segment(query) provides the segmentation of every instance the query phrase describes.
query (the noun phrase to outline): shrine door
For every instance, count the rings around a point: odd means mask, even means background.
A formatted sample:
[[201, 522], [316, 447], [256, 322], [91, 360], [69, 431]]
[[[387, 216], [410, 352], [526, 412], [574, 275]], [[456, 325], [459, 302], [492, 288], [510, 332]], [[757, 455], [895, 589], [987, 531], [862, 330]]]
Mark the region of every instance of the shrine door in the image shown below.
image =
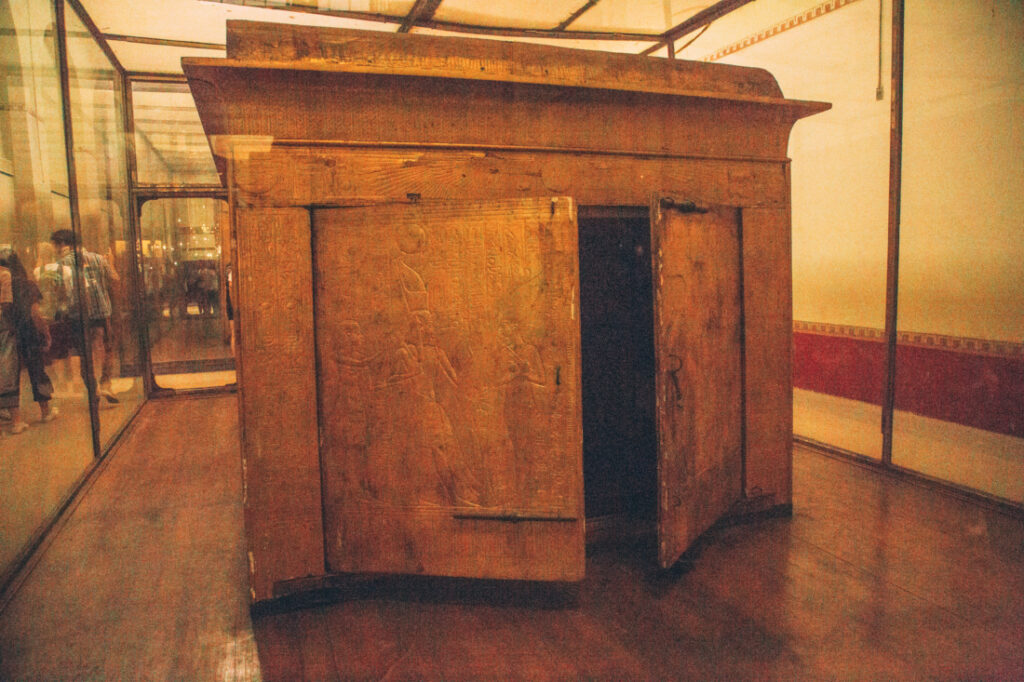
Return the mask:
[[739, 209], [722, 207], [703, 209], [656, 198], [652, 207], [652, 252], [653, 267], [656, 416], [658, 447], [658, 527], [659, 563], [664, 569], [672, 565], [695, 539], [723, 515], [742, 496], [743, 440], [742, 310], [740, 230]]
[[328, 572], [391, 573], [538, 580], [580, 580], [584, 571], [584, 540], [576, 208], [568, 198], [472, 202], [427, 202], [313, 209], [314, 301], [325, 544]]

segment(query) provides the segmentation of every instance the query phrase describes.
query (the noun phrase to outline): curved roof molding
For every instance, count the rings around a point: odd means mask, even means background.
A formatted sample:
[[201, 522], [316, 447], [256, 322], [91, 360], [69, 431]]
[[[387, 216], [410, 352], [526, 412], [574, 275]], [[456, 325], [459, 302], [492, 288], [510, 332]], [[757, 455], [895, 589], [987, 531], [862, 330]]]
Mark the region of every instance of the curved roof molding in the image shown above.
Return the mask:
[[581, 50], [526, 43], [424, 35], [385, 33], [244, 21], [228, 21], [227, 60], [185, 60], [185, 64], [210, 65], [439, 77], [568, 86], [773, 103], [802, 104], [809, 109], [804, 116], [825, 109], [826, 105], [785, 100], [775, 78], [763, 69]]

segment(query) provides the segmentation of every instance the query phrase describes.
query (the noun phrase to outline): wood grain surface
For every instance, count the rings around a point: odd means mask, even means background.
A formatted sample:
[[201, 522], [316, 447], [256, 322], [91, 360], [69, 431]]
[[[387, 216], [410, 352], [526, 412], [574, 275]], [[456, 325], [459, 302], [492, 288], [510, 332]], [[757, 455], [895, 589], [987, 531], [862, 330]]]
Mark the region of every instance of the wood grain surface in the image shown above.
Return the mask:
[[461, 80], [405, 75], [289, 70], [225, 64], [209, 59], [207, 63], [184, 67], [207, 135], [245, 144], [252, 140], [339, 141], [436, 144], [447, 143], [557, 148], [566, 150], [611, 149], [621, 152], [780, 159], [786, 158], [789, 130], [797, 118], [792, 110], [736, 99], [709, 100], [679, 95], [561, 87], [553, 85]]
[[572, 196], [579, 206], [648, 206], [652, 188], [684, 188], [688, 196], [707, 204], [784, 208], [790, 203], [786, 161], [733, 160], [538, 151], [486, 148], [471, 149], [418, 147], [390, 148], [383, 145], [330, 146], [280, 143], [255, 151], [236, 161], [234, 170], [236, 201], [241, 205], [286, 206], [348, 204], [360, 201], [404, 200], [411, 195], [426, 199], [459, 199], [476, 200], [519, 197]]
[[656, 420], [658, 435], [658, 505], [659, 561], [663, 568], [672, 565], [700, 534], [712, 525], [742, 496], [743, 416], [742, 318], [739, 213], [735, 208], [721, 207], [695, 212], [680, 210], [655, 199], [652, 226], [653, 283], [655, 312]]
[[324, 572], [320, 469], [317, 441], [316, 378], [313, 327], [312, 277], [309, 212], [301, 209], [238, 209], [235, 213], [237, 239], [240, 396], [245, 488], [245, 515], [248, 543], [248, 556], [254, 600], [271, 598], [276, 582]]
[[793, 341], [792, 332], [791, 236], [789, 211], [784, 209], [744, 208], [742, 212], [745, 361], [745, 494], [748, 509], [753, 511], [792, 503], [792, 445], [793, 421], [792, 384]]
[[647, 59], [632, 55], [571, 49], [554, 46], [508, 41], [375, 32], [244, 21], [228, 21], [227, 58], [241, 62], [299, 63], [318, 68], [371, 68], [394, 72], [442, 75], [453, 77], [532, 81], [617, 89], [639, 88], [781, 99], [782, 94], [773, 76], [763, 69], [681, 60]]
[[568, 600], [554, 589], [526, 590], [503, 581], [384, 582], [319, 605], [250, 617], [242, 516], [241, 471], [234, 397], [150, 401], [98, 476], [0, 615], [0, 680], [74, 679], [290, 680], [412, 679], [615, 679], [1018, 679], [1024, 666], [1024, 527], [1019, 519], [979, 507], [928, 488], [796, 447], [794, 474], [796, 516], [716, 529], [684, 565], [668, 572], [657, 571], [648, 545], [620, 544], [589, 552], [586, 578]]
[[[770, 74], [753, 69], [564, 50], [540, 46], [231, 22], [228, 60], [185, 59], [184, 70], [236, 211], [242, 292], [240, 353], [247, 509], [256, 601], [332, 572], [376, 571], [552, 579], [582, 576], [582, 514], [578, 459], [579, 410], [580, 337], [568, 345], [564, 292], [516, 283], [525, 252], [545, 267], [558, 261], [559, 276], [542, 276], [543, 286], [564, 285], [579, 265], [575, 229], [559, 223], [555, 249], [521, 225], [540, 224], [568, 208], [545, 209], [553, 195], [587, 207], [647, 206], [651, 192], [669, 188], [687, 200], [736, 208], [704, 215], [746, 215], [752, 240], [741, 245], [738, 227], [665, 223], [655, 266], [667, 274], [656, 331], [664, 488], [658, 494], [668, 563], [723, 512], [747, 513], [790, 503], [788, 304], [789, 133], [794, 122], [828, 105], [785, 100]], [[424, 212], [431, 200], [474, 202], [478, 215], [452, 231]], [[532, 219], [484, 207], [507, 199], [534, 206]], [[575, 408], [552, 398], [552, 386], [574, 391]], [[499, 382], [506, 355], [522, 370]], [[430, 257], [410, 234], [430, 234]], [[309, 215], [315, 213], [325, 229], [309, 231]], [[335, 242], [306, 247], [328, 233]], [[361, 238], [347, 226], [358, 215]]]
[[579, 580], [583, 574], [583, 503], [576, 209], [570, 200], [551, 198], [486, 202], [427, 202], [318, 210], [314, 212], [315, 306], [327, 560], [331, 572], [401, 573], [543, 580]]

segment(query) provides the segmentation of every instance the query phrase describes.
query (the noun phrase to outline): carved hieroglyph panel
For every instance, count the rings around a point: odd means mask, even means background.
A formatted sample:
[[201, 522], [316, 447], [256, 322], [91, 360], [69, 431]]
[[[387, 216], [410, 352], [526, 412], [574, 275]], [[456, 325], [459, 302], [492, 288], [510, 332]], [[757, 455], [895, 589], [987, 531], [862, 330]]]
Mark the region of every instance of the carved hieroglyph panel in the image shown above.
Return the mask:
[[743, 452], [743, 413], [742, 314], [739, 222], [736, 208], [713, 208], [705, 212], [687, 212], [655, 203], [652, 227], [653, 281], [655, 312], [656, 390], [656, 416], [658, 432], [659, 560], [664, 568], [675, 562], [683, 551], [741, 497]]
[[315, 309], [319, 375], [318, 391], [328, 564], [331, 571], [406, 572], [483, 577], [569, 579], [582, 574], [582, 481], [579, 364], [578, 279], [575, 209], [568, 198], [484, 202], [397, 204], [317, 210], [314, 214]]

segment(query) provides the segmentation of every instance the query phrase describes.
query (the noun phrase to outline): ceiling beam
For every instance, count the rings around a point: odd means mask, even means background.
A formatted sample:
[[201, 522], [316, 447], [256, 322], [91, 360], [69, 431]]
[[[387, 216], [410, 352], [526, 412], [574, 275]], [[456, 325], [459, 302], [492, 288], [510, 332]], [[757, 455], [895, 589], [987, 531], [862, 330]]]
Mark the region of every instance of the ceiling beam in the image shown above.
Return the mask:
[[305, 13], [364, 21], [383, 23], [401, 23], [405, 17], [401, 15], [392, 15], [375, 12], [352, 10], [342, 10], [318, 7], [294, 3], [290, 0], [283, 0], [271, 5], [266, 4], [266, 0], [203, 0], [213, 3], [251, 7], [270, 10]]
[[[129, 82], [134, 86], [138, 84], [185, 84], [187, 89], [187, 80], [184, 74], [178, 74], [158, 72], [128, 71], [127, 75]], [[152, 91], [154, 90], [141, 85], [147, 91]], [[156, 88], [156, 91], [162, 91], [165, 89]]]
[[432, 20], [435, 13], [443, 0], [417, 0], [398, 29], [397, 33], [407, 33], [415, 26], [422, 22]]
[[[579, 31], [548, 29], [533, 29], [465, 24], [456, 22], [422, 19], [416, 25], [453, 33], [505, 37], [556, 39], [649, 42], [662, 40], [662, 34], [626, 32]], [[334, 10], [293, 4], [287, 0], [272, 6], [258, 4], [252, 0], [206, 0], [218, 3], [245, 6], [254, 6], [276, 11], [303, 13], [381, 23], [402, 24], [406, 17], [350, 10]]]
[[629, 32], [580, 31], [549, 29], [539, 29], [485, 26], [435, 20], [428, 22], [421, 22], [421, 26], [458, 33], [512, 37], [528, 37], [550, 39], [595, 40], [646, 42], [661, 40], [661, 36], [657, 34]]
[[68, 4], [72, 7], [74, 13], [87, 30], [111, 63], [119, 75], [125, 74], [125, 69], [103, 36], [99, 29], [81, 4], [80, 0], [67, 0]]
[[554, 30], [564, 30], [577, 19], [597, 4], [601, 0], [588, 0], [588, 2], [574, 12], [557, 26]]
[[224, 51], [227, 47], [223, 44], [217, 43], [211, 43], [183, 40], [168, 39], [112, 34], [103, 33], [103, 37], [108, 41], [122, 42], [170, 47], [204, 49]]
[[742, 6], [754, 0], [720, 0], [720, 1], [702, 10], [661, 35], [658, 44], [652, 46], [639, 53], [643, 55], [648, 55], [666, 46], [670, 46], [670, 51], [674, 52], [673, 43], [680, 38], [701, 28]]

